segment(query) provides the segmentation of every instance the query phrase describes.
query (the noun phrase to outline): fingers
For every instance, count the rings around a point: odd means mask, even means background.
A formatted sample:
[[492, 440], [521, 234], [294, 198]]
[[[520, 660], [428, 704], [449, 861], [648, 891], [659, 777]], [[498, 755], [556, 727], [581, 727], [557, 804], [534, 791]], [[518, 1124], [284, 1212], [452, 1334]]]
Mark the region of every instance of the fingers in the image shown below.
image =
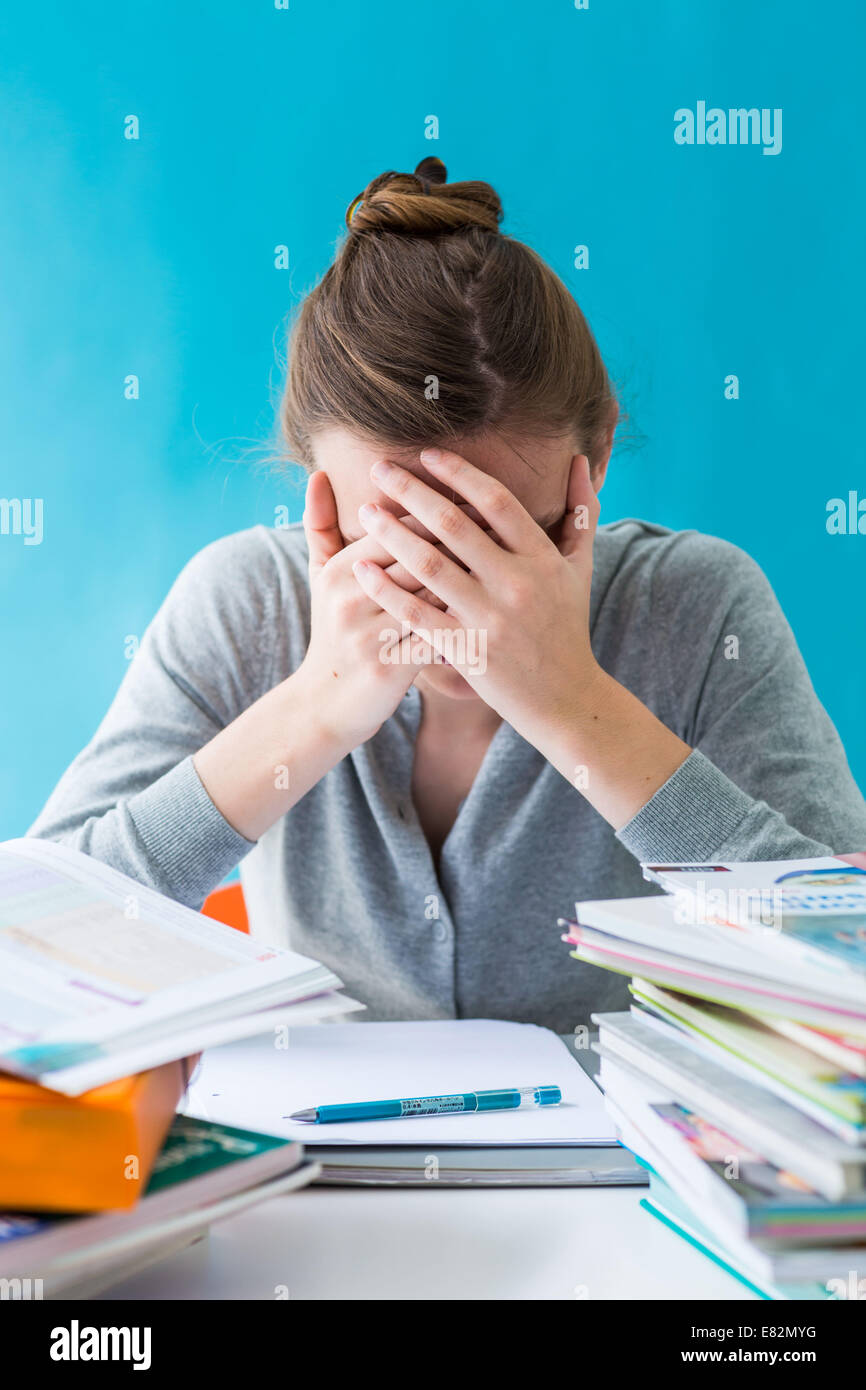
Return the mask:
[[[348, 570], [356, 559], [369, 559], [386, 567], [393, 559], [372, 535], [366, 535], [355, 541], [345, 541], [339, 563]], [[433, 543], [438, 543], [432, 533], [416, 518], [405, 513], [399, 517], [403, 524], [416, 534]], [[481, 521], [479, 514], [466, 505], [460, 508], [477, 521]]]
[[[422, 591], [425, 598], [439, 609], [446, 607], [446, 603], [432, 592], [402, 564], [396, 561], [390, 552], [386, 551], [374, 535], [369, 534], [356, 541], [346, 544], [340, 556], [339, 564], [347, 566], [347, 571], [356, 560], [370, 560], [384, 568], [386, 573], [404, 588], [410, 591]], [[428, 530], [414, 517], [404, 515], [398, 519], [412, 532], [435, 544], [439, 544]], [[473, 509], [466, 508], [467, 514], [472, 515]], [[481, 520], [476, 512], [475, 519]]]
[[403, 631], [405, 635], [390, 648], [388, 655], [388, 661], [413, 667], [418, 672], [435, 661], [435, 652], [429, 644], [412, 631], [406, 632], [405, 627]]
[[[393, 571], [393, 576], [397, 582], [413, 588], [419, 587], [419, 582], [395, 561], [395, 557], [383, 547], [376, 535], [368, 534], [358, 540], [346, 544], [341, 556], [340, 565], [348, 572], [356, 561], [369, 560]], [[415, 527], [420, 529], [420, 523], [414, 522]], [[414, 520], [409, 518], [407, 524]]]
[[[340, 532], [327, 527], [322, 530], [311, 526], [311, 521], [326, 514], [321, 504], [321, 497], [316, 497], [312, 511], [308, 506], [304, 516], [304, 526], [310, 552], [310, 569], [311, 581], [316, 578], [331, 561], [337, 563], [345, 576], [345, 580], [354, 588], [351, 566], [355, 560], [370, 560], [382, 566], [395, 583], [412, 592], [422, 591], [424, 598], [438, 608], [445, 608], [445, 603], [424, 587], [423, 583], [398, 562], [385, 550], [374, 536], [366, 535], [356, 542], [346, 543]], [[412, 518], [405, 518], [405, 524], [427, 534], [421, 524]], [[340, 545], [335, 549], [338, 540]]]
[[374, 504], [367, 504], [359, 510], [359, 521], [416, 581], [434, 594], [448, 606], [467, 615], [478, 596], [478, 584], [476, 579], [443, 553], [442, 548], [418, 536], [388, 510]]
[[420, 521], [427, 530], [470, 570], [492, 574], [502, 565], [502, 549], [482, 528], [489, 524], [506, 540], [498, 523], [494, 526], [473, 499], [467, 499], [478, 511], [483, 519], [480, 525], [467, 514], [467, 509], [443, 496], [414, 474], [386, 460], [379, 460], [371, 468], [371, 477], [381, 491], [399, 503], [401, 508]]
[[378, 565], [368, 561], [358, 561], [353, 566], [353, 571], [360, 587], [383, 611], [428, 641], [432, 640], [435, 648], [435, 633], [447, 628], [457, 630], [461, 624], [450, 615], [441, 611], [425, 600], [420, 593], [410, 593], [393, 582]]
[[[308, 478], [303, 524], [308, 545], [311, 580], [329, 563], [339, 555], [341, 567], [345, 563], [347, 574], [355, 560], [369, 560], [381, 566], [394, 582], [411, 592], [421, 592], [425, 601], [440, 611], [446, 607], [446, 602], [426, 587], [422, 579], [411, 572], [383, 547], [373, 534], [369, 534], [354, 542], [346, 542], [340, 530], [336, 500], [327, 474], [319, 469]], [[423, 538], [429, 543], [435, 543], [435, 538], [417, 518], [407, 514], [400, 519], [408, 532]], [[462, 505], [461, 510], [472, 519], [481, 522], [481, 516], [469, 505]]]
[[308, 546], [311, 579], [318, 574], [327, 562], [343, 548], [343, 538], [339, 529], [336, 503], [329, 479], [324, 472], [317, 470], [310, 475], [307, 486], [303, 524]]
[[592, 481], [589, 460], [585, 455], [579, 455], [573, 460], [569, 479], [566, 502], [566, 509], [557, 546], [564, 558], [572, 558], [581, 553], [588, 546], [591, 554], [594, 537], [600, 511], [599, 499]]
[[[427, 448], [420, 452], [420, 460], [433, 476], [445, 483], [479, 511], [486, 525], [495, 531], [506, 548], [518, 554], [532, 554], [543, 548], [548, 538], [506, 486], [453, 452], [436, 448]], [[409, 510], [420, 515], [413, 505]]]
[[[354, 584], [350, 567], [358, 560], [369, 560], [383, 567], [392, 579], [402, 587], [410, 591], [418, 591], [424, 589], [422, 582], [412, 574], [389, 553], [385, 550], [373, 535], [366, 535], [357, 541], [346, 544], [341, 552], [338, 563], [343, 571], [348, 582]], [[424, 590], [424, 596], [438, 606], [446, 606], [434, 595]], [[420, 529], [420, 523], [414, 522], [415, 526]]]

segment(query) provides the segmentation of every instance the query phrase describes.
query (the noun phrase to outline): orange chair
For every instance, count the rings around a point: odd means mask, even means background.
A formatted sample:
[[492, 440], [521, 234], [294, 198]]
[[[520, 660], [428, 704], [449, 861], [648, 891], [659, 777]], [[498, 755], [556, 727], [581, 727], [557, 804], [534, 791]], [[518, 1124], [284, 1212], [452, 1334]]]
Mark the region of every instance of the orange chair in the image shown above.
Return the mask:
[[214, 890], [206, 899], [201, 910], [203, 914], [246, 933], [249, 933], [249, 923], [241, 883], [233, 883]]

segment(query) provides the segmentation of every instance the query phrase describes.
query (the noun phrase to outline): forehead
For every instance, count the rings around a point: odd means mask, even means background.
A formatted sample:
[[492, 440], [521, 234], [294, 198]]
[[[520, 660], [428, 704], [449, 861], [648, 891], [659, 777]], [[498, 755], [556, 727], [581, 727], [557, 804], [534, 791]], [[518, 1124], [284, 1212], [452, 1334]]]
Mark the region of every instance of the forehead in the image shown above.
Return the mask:
[[[572, 441], [566, 439], [514, 438], [489, 432], [483, 435], [459, 440], [451, 448], [469, 462], [506, 485], [539, 524], [550, 524], [561, 517], [570, 464], [576, 449]], [[440, 491], [448, 491], [427, 473], [419, 457], [420, 447], [397, 446], [363, 439], [342, 429], [335, 428], [317, 433], [313, 441], [315, 464], [327, 472], [336, 490], [350, 487], [367, 493], [372, 488], [369, 469], [377, 459], [385, 458], [406, 468]]]

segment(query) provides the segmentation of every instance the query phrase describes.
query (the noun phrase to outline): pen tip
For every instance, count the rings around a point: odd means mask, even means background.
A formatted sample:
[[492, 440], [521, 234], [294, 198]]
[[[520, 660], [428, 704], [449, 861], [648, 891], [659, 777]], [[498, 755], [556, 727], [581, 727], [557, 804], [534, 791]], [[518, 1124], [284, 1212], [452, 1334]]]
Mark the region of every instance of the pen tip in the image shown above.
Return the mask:
[[294, 1113], [289, 1116], [289, 1120], [307, 1123], [312, 1123], [316, 1122], [318, 1117], [316, 1109], [306, 1109]]

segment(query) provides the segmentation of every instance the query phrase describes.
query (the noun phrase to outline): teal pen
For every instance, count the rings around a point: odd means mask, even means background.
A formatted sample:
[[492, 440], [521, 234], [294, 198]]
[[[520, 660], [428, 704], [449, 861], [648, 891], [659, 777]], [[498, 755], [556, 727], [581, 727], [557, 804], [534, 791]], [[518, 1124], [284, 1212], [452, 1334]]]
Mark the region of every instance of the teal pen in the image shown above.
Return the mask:
[[515, 1109], [560, 1104], [562, 1097], [560, 1088], [556, 1086], [531, 1087], [489, 1090], [434, 1096], [327, 1105], [301, 1110], [289, 1116], [291, 1120], [307, 1123], [331, 1123], [385, 1119], [397, 1119], [435, 1115], [476, 1113], [486, 1111]]

